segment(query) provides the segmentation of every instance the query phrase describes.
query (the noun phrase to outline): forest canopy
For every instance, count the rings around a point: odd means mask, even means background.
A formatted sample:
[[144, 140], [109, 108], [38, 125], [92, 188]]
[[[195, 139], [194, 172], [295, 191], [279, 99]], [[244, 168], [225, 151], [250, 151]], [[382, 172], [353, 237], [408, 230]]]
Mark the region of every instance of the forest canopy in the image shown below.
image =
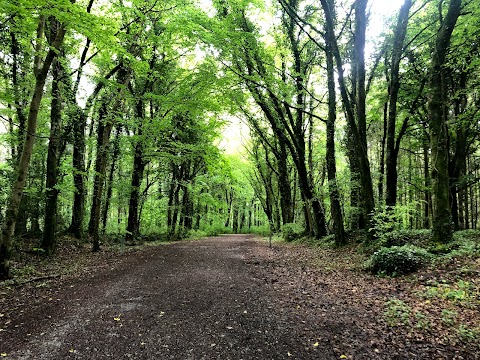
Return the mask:
[[[229, 232], [280, 232], [320, 238], [331, 236], [337, 246], [347, 244], [352, 233], [360, 233], [365, 243], [377, 242], [394, 230], [430, 229], [434, 243], [450, 243], [454, 230], [477, 229], [480, 189], [478, 142], [480, 113], [479, 78], [480, 1], [476, 0], [406, 0], [385, 20], [382, 30], [372, 12], [375, 1], [363, 0], [215, 0], [211, 2], [184, 0], [111, 1], [91, 0], [0, 0], [0, 178], [0, 279], [10, 276], [10, 259], [25, 238], [37, 238], [39, 249], [48, 256], [55, 252], [60, 234], [91, 242], [93, 251], [98, 251], [108, 235], [127, 243], [143, 242], [150, 235], [179, 240], [195, 233], [207, 235]], [[222, 151], [222, 131], [233, 117], [249, 128], [243, 149], [234, 155]], [[240, 137], [240, 132], [230, 131], [229, 136]]]

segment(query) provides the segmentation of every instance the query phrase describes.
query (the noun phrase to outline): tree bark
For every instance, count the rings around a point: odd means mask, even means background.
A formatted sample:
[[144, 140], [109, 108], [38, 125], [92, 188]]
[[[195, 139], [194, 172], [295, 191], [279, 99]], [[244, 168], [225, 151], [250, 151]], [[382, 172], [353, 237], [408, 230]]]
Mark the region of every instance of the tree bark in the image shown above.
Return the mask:
[[131, 188], [129, 204], [129, 211], [127, 227], [126, 240], [129, 241], [135, 241], [139, 233], [139, 218], [138, 213], [139, 209], [140, 189], [143, 180], [146, 163], [144, 157], [144, 148], [142, 136], [143, 135], [142, 122], [145, 121], [144, 108], [144, 102], [139, 100], [136, 106], [136, 115], [139, 122], [137, 134], [138, 140], [135, 146], [134, 159], [131, 183]]
[[66, 31], [66, 28], [62, 25], [59, 29], [56, 37], [51, 47], [46, 56], [42, 66], [36, 75], [35, 80], [35, 86], [28, 113], [26, 135], [18, 166], [16, 170], [16, 178], [13, 185], [10, 198], [8, 203], [4, 222], [0, 239], [0, 279], [4, 279], [10, 277], [10, 265], [9, 263], [11, 255], [13, 234], [24, 187], [30, 163], [33, 147], [35, 141], [38, 115], [46, 80], [50, 67], [58, 52], [63, 42]]
[[405, 1], [399, 12], [397, 23], [394, 33], [391, 61], [389, 92], [388, 120], [387, 127], [387, 137], [386, 146], [387, 150], [386, 163], [386, 193], [385, 202], [387, 206], [395, 206], [397, 201], [397, 188], [398, 172], [397, 168], [398, 156], [398, 149], [396, 146], [396, 133], [397, 105], [400, 87], [400, 63], [402, 59], [404, 43], [408, 22], [410, 9], [412, 5], [412, 0], [405, 0]]
[[[429, 165], [429, 156], [430, 156], [429, 152], [430, 148], [428, 144], [430, 140], [426, 139], [423, 142], [423, 164], [424, 186], [424, 218], [423, 227], [427, 229], [430, 228], [431, 202], [432, 204], [431, 193], [431, 183]], [[427, 134], [424, 135], [427, 137]]]
[[105, 231], [108, 219], [108, 214], [110, 206], [110, 201], [112, 196], [113, 188], [113, 183], [114, 175], [119, 155], [120, 155], [120, 135], [122, 131], [122, 126], [117, 124], [115, 138], [113, 146], [113, 150], [111, 158], [111, 163], [109, 171], [108, 184], [105, 198], [105, 202], [103, 210], [102, 223], [102, 233], [105, 233]]
[[282, 215], [282, 223], [284, 224], [293, 222], [293, 210], [292, 193], [288, 171], [288, 156], [286, 147], [283, 142], [279, 142], [278, 146], [279, 150], [279, 157], [277, 157], [278, 179], [278, 184], [280, 195], [280, 204]]
[[449, 157], [447, 119], [448, 117], [445, 72], [444, 66], [446, 61], [446, 56], [450, 46], [451, 36], [460, 13], [462, 0], [450, 0], [448, 11], [437, 34], [430, 72], [430, 90], [428, 108], [430, 116], [429, 120], [431, 137], [433, 166], [432, 171], [434, 202], [433, 235], [433, 240], [437, 242], [446, 243], [452, 240], [453, 232], [451, 208], [449, 193], [449, 182], [448, 165]]
[[355, 109], [358, 128], [358, 138], [354, 137], [357, 150], [359, 154], [360, 176], [360, 181], [362, 188], [362, 200], [364, 215], [367, 220], [365, 227], [370, 231], [370, 221], [375, 207], [374, 198], [373, 186], [368, 156], [366, 116], [366, 91], [365, 50], [365, 37], [367, 20], [366, 11], [368, 0], [355, 0], [355, 25], [354, 48], [356, 76], [356, 92], [357, 92]]
[[326, 151], [326, 162], [331, 214], [335, 239], [335, 244], [338, 246], [344, 245], [346, 241], [340, 197], [337, 184], [336, 173], [335, 140], [336, 103], [335, 75], [334, 72], [334, 60], [331, 46], [327, 43], [326, 50], [328, 92], [328, 111], [327, 128]]
[[[347, 141], [349, 149], [348, 153], [351, 168], [352, 186], [360, 186], [361, 194], [362, 218], [367, 220], [362, 226], [369, 229], [371, 225], [369, 220], [374, 210], [374, 195], [367, 149], [366, 132], [366, 115], [365, 101], [366, 97], [365, 78], [365, 61], [364, 57], [366, 20], [366, 0], [355, 0], [355, 9], [354, 72], [354, 95], [352, 100], [348, 91], [344, 75], [343, 62], [335, 33], [335, 23], [334, 0], [320, 0], [325, 15], [326, 41], [330, 44], [335, 60], [341, 97], [346, 117], [348, 130]], [[373, 232], [368, 231], [369, 237], [374, 237]]]
[[85, 131], [87, 119], [86, 114], [79, 109], [73, 125], [73, 132], [74, 140], [72, 160], [73, 170], [73, 181], [75, 189], [73, 201], [71, 225], [67, 231], [71, 233], [78, 239], [81, 239], [83, 234], [83, 222], [85, 210], [85, 148]]
[[97, 145], [95, 165], [95, 170], [94, 183], [92, 197], [92, 202], [89, 229], [90, 233], [93, 237], [92, 250], [94, 252], [100, 251], [99, 227], [103, 189], [105, 181], [105, 173], [107, 161], [107, 153], [111, 130], [113, 126], [113, 122], [108, 119], [107, 108], [106, 102], [103, 102], [100, 109], [99, 116], [99, 121], [97, 139]]
[[235, 201], [235, 204], [233, 206], [233, 218], [232, 223], [233, 233], [237, 234], [239, 229], [239, 206]]
[[46, 192], [44, 228], [41, 246], [46, 255], [51, 255], [55, 251], [56, 241], [57, 211], [57, 207], [59, 190], [56, 188], [58, 183], [58, 171], [60, 151], [61, 146], [60, 142], [62, 123], [62, 105], [61, 94], [59, 84], [60, 77], [62, 76], [59, 61], [54, 61], [52, 72], [53, 77], [52, 86], [52, 95], [50, 121], [50, 133], [47, 160], [46, 181], [45, 186]]

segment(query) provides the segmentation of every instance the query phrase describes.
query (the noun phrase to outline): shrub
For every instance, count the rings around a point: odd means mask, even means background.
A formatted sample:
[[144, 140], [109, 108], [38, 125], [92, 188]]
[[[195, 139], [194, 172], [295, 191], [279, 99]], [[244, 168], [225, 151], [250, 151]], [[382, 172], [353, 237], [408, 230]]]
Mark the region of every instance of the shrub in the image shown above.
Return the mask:
[[383, 274], [393, 276], [408, 274], [417, 270], [426, 264], [431, 258], [433, 256], [424, 249], [413, 246], [404, 245], [400, 247], [396, 246], [388, 248], [382, 248], [374, 253], [369, 259], [365, 265], [367, 270], [375, 274]]
[[382, 244], [384, 247], [401, 246], [409, 244], [419, 246], [423, 246], [429, 243], [431, 239], [431, 230], [425, 229], [420, 229], [418, 230], [395, 230], [391, 232], [387, 233], [382, 236]]
[[438, 243], [431, 244], [429, 251], [437, 255], [441, 256], [440, 261], [447, 261], [447, 262], [459, 257], [472, 258], [477, 258], [480, 254], [480, 231], [476, 230], [465, 230], [454, 232], [452, 242], [446, 244]]
[[293, 223], [288, 223], [283, 225], [281, 230], [282, 234], [284, 240], [289, 242], [297, 239], [301, 237], [304, 230], [303, 229], [300, 225]]

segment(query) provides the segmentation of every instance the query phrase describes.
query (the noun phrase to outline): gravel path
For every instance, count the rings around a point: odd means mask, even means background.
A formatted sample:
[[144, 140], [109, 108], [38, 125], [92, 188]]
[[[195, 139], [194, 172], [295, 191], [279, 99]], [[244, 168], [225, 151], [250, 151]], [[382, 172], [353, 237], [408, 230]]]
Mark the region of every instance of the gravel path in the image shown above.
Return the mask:
[[403, 290], [396, 281], [375, 278], [363, 273], [332, 268], [332, 262], [341, 262], [348, 258], [333, 252], [320, 257], [315, 251], [304, 247], [277, 246], [272, 249], [251, 235], [231, 235], [145, 248], [113, 261], [104, 261], [99, 257], [89, 273], [74, 277], [67, 277], [28, 287], [16, 289], [14, 294], [0, 301], [0, 344], [0, 359], [208, 359], [234, 360], [307, 359], [480, 359], [478, 350], [470, 351], [413, 337], [404, 328], [392, 329], [382, 321], [385, 301]]
[[275, 310], [276, 297], [281, 296], [257, 276], [252, 255], [266, 246], [249, 236], [232, 235], [193, 242], [185, 242], [149, 248], [126, 259], [118, 268], [102, 270], [87, 279], [63, 284], [46, 298], [39, 289], [39, 295], [44, 298], [41, 304], [31, 309], [21, 309], [19, 317], [4, 331], [0, 333], [0, 352], [13, 359], [125, 359], [313, 359], [337, 359], [329, 349], [321, 349], [305, 342], [301, 335], [304, 324], [292, 322], [284, 312]]

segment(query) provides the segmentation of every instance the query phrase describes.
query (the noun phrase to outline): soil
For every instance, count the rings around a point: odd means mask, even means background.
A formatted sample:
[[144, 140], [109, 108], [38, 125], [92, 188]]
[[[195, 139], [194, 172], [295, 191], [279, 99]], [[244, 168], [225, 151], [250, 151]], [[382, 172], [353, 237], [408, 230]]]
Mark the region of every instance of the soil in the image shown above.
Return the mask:
[[[298, 359], [480, 359], [478, 344], [450, 341], [448, 334], [440, 338], [434, 327], [412, 332], [407, 326], [393, 326], [385, 321], [385, 302], [394, 297], [409, 301], [405, 280], [381, 279], [361, 272], [355, 264], [348, 263], [349, 257], [340, 251], [322, 252], [302, 246], [275, 244], [271, 249], [266, 242], [249, 235], [229, 235], [196, 241], [180, 242], [135, 250], [123, 255], [105, 252], [81, 265], [81, 270], [60, 276], [38, 276], [23, 284], [0, 287], [0, 356], [9, 359]], [[478, 307], [468, 317], [478, 318]]]

